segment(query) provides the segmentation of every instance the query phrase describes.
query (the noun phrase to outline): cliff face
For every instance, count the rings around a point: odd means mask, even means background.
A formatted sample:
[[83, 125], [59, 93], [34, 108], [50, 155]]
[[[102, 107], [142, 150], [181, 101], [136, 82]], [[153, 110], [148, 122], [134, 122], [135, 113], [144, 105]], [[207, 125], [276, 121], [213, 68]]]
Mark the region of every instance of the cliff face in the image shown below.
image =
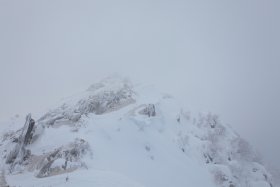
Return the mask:
[[159, 93], [151, 87], [133, 87], [131, 83], [122, 79], [109, 78], [91, 86], [87, 91], [73, 97], [69, 98], [56, 108], [52, 109], [35, 122], [28, 114], [24, 126], [18, 123], [19, 130], [2, 132], [2, 140], [0, 147], [2, 161], [1, 166], [6, 176], [7, 183], [13, 186], [102, 186], [106, 187], [113, 186], [125, 186], [167, 187], [174, 186], [179, 187], [183, 186], [208, 187], [216, 186], [225, 187], [270, 187], [274, 186], [270, 173], [265, 169], [259, 156], [249, 144], [228, 126], [224, 125], [217, 115], [211, 114], [194, 114], [181, 108], [180, 104], [172, 97]]

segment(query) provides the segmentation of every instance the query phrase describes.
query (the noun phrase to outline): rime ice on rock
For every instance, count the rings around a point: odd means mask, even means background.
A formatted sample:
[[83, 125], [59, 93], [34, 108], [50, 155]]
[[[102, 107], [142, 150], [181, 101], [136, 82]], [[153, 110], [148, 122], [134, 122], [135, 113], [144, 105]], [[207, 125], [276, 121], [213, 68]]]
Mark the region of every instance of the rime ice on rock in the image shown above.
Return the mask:
[[103, 80], [99, 83], [94, 84], [89, 87], [83, 97], [78, 99], [70, 104], [66, 102], [56, 109], [49, 112], [39, 119], [39, 122], [48, 125], [46, 126], [53, 125], [58, 121], [63, 121], [61, 120], [72, 122], [74, 123], [80, 120], [81, 116], [91, 113], [98, 115], [111, 112], [119, 109], [135, 102], [134, 95], [134, 91], [132, 90], [132, 86], [128, 81], [122, 80], [116, 79], [118, 80], [110, 79], [111, 78]]
[[76, 139], [74, 142], [67, 145], [61, 147], [43, 156], [39, 157], [38, 165], [40, 169], [39, 170], [38, 174], [36, 176], [39, 178], [46, 177], [59, 174], [66, 173], [72, 171], [81, 167], [85, 167], [85, 165], [81, 160], [84, 155], [91, 152], [90, 151], [89, 145], [85, 140], [81, 139]]
[[[46, 114], [36, 122], [28, 114], [24, 127], [19, 130], [4, 134], [0, 146], [0, 155], [4, 160], [2, 167], [7, 171], [14, 173], [19, 171], [25, 173], [25, 171], [32, 172], [35, 177], [41, 178], [71, 172], [80, 168], [88, 168], [90, 172], [95, 170], [90, 165], [101, 161], [105, 162], [101, 166], [109, 161], [108, 168], [118, 170], [118, 164], [111, 168], [111, 162], [120, 162], [128, 166], [128, 171], [138, 176], [141, 172], [135, 170], [132, 151], [136, 153], [137, 160], [147, 161], [145, 157], [147, 156], [156, 164], [163, 165], [162, 169], [170, 164], [178, 166], [173, 168], [168, 166], [163, 172], [172, 172], [170, 176], [174, 173], [176, 179], [183, 179], [178, 181], [172, 180], [173, 186], [183, 186], [179, 182], [184, 182], [187, 175], [194, 177], [198, 176], [198, 182], [202, 181], [206, 175], [198, 171], [209, 171], [218, 187], [254, 187], [258, 186], [265, 187], [272, 187], [272, 177], [260, 161], [256, 153], [249, 144], [230, 128], [223, 124], [216, 114], [202, 114], [195, 116], [185, 112], [168, 97], [154, 99], [154, 95], [144, 95], [141, 99], [141, 92], [136, 95], [128, 81], [107, 79], [90, 87], [87, 91], [71, 98]], [[158, 182], [162, 177], [159, 170], [148, 167], [155, 176], [154, 182]], [[90, 145], [97, 156], [91, 160], [86, 158], [87, 154], [91, 155]], [[186, 160], [198, 162], [199, 165], [194, 164], [195, 167], [183, 166], [191, 162], [184, 162], [186, 156]], [[186, 186], [212, 186], [209, 181], [204, 185], [183, 185]], [[84, 125], [82, 129], [73, 132], [71, 127], [79, 128]], [[115, 156], [116, 151], [120, 151], [121, 157]], [[146, 177], [148, 173], [143, 173], [140, 177]], [[173, 179], [166, 176], [166, 182]], [[108, 113], [118, 110], [118, 112], [108, 114]], [[204, 168], [197, 170], [196, 166]], [[140, 128], [133, 128], [133, 124]], [[80, 171], [76, 171], [78, 177]], [[171, 152], [170, 156], [164, 157]], [[133, 167], [129, 168], [130, 162]], [[135, 105], [128, 106], [135, 102]], [[156, 118], [149, 118], [156, 115]], [[125, 106], [129, 107], [122, 110]], [[96, 158], [101, 160], [93, 160]]]
[[[188, 149], [188, 147], [192, 142], [190, 137], [194, 136], [197, 139], [201, 140], [201, 145], [196, 147], [196, 148], [200, 149], [197, 154], [201, 154], [201, 159], [209, 169], [217, 185], [223, 187], [232, 187], [245, 186], [254, 187], [246, 183], [249, 181], [253, 183], [256, 181], [261, 181], [268, 186], [272, 187], [271, 175], [265, 169], [258, 154], [249, 144], [230, 128], [222, 124], [217, 115], [210, 114], [201, 114], [196, 117], [183, 118], [183, 120], [192, 121], [191, 128], [193, 128], [191, 134], [179, 134], [178, 139], [178, 144], [182, 150]], [[186, 141], [184, 140], [188, 137]]]
[[[21, 131], [21, 133], [13, 149], [7, 154], [6, 159], [6, 164], [8, 164], [10, 169], [9, 169], [11, 173], [21, 172], [26, 169], [33, 171], [34, 169], [38, 170], [38, 174], [36, 176], [40, 178], [61, 173], [72, 171], [80, 167], [84, 167], [85, 165], [81, 160], [84, 155], [90, 152], [90, 149], [88, 144], [85, 140], [81, 139], [77, 139], [73, 142], [63, 146], [59, 147], [52, 151], [43, 155], [32, 154], [30, 150], [26, 149], [26, 146], [31, 143], [33, 137], [35, 122], [31, 117], [31, 114], [27, 115], [25, 124]], [[58, 164], [56, 163], [60, 161], [63, 163]]]
[[6, 163], [9, 164], [10, 164], [10, 171], [12, 172], [22, 165], [22, 164], [26, 164], [26, 162], [30, 156], [31, 155], [31, 151], [27, 149], [26, 148], [27, 144], [29, 144], [32, 138], [34, 130], [35, 122], [31, 117], [31, 113], [26, 116], [26, 120], [21, 133], [18, 139], [17, 138], [17, 143], [14, 147], [8, 154], [6, 159]]
[[35, 121], [31, 118], [31, 114], [28, 114], [26, 118], [26, 121], [23, 128], [20, 136], [18, 139], [18, 141], [14, 148], [11, 150], [6, 159], [6, 163], [9, 164], [11, 164], [11, 171], [13, 171], [16, 165], [21, 164], [25, 161], [27, 160], [30, 155], [31, 154], [29, 150], [26, 149], [26, 145], [30, 142], [32, 138]]
[[149, 117], [153, 116], [157, 116], [156, 115], [155, 105], [153, 104], [148, 104], [145, 108], [139, 111], [139, 114], [146, 115]]

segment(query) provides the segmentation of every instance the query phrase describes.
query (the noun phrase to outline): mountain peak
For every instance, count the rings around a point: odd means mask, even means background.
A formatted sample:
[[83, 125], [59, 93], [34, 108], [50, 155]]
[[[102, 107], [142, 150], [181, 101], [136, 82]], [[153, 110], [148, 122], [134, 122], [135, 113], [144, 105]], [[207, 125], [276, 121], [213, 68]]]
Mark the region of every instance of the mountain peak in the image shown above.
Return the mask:
[[[100, 187], [110, 187], [114, 186], [127, 187], [135, 186], [150, 187], [168, 187], [172, 186], [181, 187], [186, 186], [207, 187], [272, 187], [273, 185], [270, 173], [265, 168], [256, 152], [248, 143], [235, 132], [221, 121], [217, 115], [209, 113], [192, 114], [182, 108], [175, 98], [160, 95], [151, 87], [134, 88], [131, 82], [126, 79], [114, 76], [102, 80], [92, 85], [84, 92], [79, 94], [43, 115], [40, 119], [34, 122], [30, 115], [26, 119], [24, 127], [19, 126], [18, 130], [3, 134], [0, 148], [1, 156], [6, 162], [1, 165], [6, 173], [7, 182], [19, 186], [43, 186], [41, 181], [47, 181], [52, 186], [65, 186], [65, 183], [61, 184], [59, 182], [67, 177], [67, 186], [91, 186], [96, 184]], [[26, 179], [21, 178], [28, 175]]]

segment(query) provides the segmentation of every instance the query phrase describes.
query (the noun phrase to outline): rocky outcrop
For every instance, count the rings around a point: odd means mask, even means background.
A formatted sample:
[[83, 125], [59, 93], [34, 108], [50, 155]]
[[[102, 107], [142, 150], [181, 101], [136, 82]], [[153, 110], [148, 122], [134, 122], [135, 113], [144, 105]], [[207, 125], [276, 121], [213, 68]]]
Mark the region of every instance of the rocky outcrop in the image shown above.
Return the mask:
[[26, 118], [26, 121], [23, 128], [19, 138], [17, 138], [17, 142], [13, 149], [9, 152], [6, 158], [6, 162], [7, 164], [11, 164], [11, 172], [17, 164], [21, 164], [25, 162], [30, 155], [31, 154], [30, 150], [28, 150], [27, 151], [26, 146], [32, 139], [33, 134], [34, 130], [35, 122], [31, 117], [31, 114], [28, 114]]
[[26, 118], [25, 124], [21, 131], [21, 133], [16, 142], [11, 141], [11, 145], [15, 145], [6, 156], [6, 163], [9, 167], [10, 173], [20, 172], [26, 169], [30, 171], [36, 170], [37, 172], [36, 176], [40, 178], [72, 171], [78, 168], [87, 166], [81, 160], [84, 155], [90, 152], [89, 145], [85, 140], [81, 139], [77, 139], [73, 142], [55, 149], [51, 152], [40, 155], [35, 155], [31, 153], [32, 152], [25, 147], [31, 142], [33, 138], [35, 123], [30, 114]]
[[39, 178], [46, 177], [63, 173], [75, 170], [76, 169], [82, 167], [86, 167], [85, 163], [82, 162], [81, 159], [85, 154], [90, 153], [90, 149], [88, 144], [85, 140], [81, 139], [76, 139], [75, 142], [69, 144], [69, 145], [61, 147], [45, 155], [39, 159], [37, 166], [37, 168], [39, 171], [37, 175], [35, 175]]
[[32, 143], [33, 135], [37, 135], [34, 133], [35, 121], [31, 117], [30, 113], [26, 118], [25, 126], [23, 127], [19, 136], [16, 141], [14, 141], [15, 137], [11, 137], [8, 141], [10, 141], [9, 145], [13, 147], [4, 157], [11, 173], [16, 173], [21, 172], [25, 170], [32, 171], [37, 171], [36, 176], [40, 178], [63, 173], [73, 171], [78, 168], [82, 167], [86, 167], [86, 164], [82, 162], [82, 157], [88, 153], [91, 153], [89, 145], [85, 140], [81, 139], [75, 139], [75, 141], [66, 145], [61, 146], [47, 153], [44, 153], [41, 155], [32, 154], [31, 151], [26, 148], [28, 144]]
[[148, 104], [145, 108], [139, 111], [139, 114], [146, 115], [149, 117], [157, 116], [156, 115], [155, 105], [153, 104]]
[[223, 125], [221, 121], [217, 115], [210, 114], [201, 114], [195, 117], [189, 116], [185, 116], [183, 112], [182, 115], [181, 122], [189, 124], [190, 131], [184, 135], [181, 131], [178, 135], [178, 145], [182, 151], [189, 150], [192, 144], [195, 144], [198, 151], [198, 155], [201, 155], [201, 161], [204, 162], [209, 169], [214, 179], [218, 186], [226, 187], [247, 186], [255, 186], [254, 181], [261, 182], [272, 187], [272, 177], [263, 165], [258, 153], [253, 149], [247, 141], [243, 139], [229, 127]]
[[81, 98], [76, 101], [69, 104], [64, 103], [59, 107], [54, 110], [52, 110], [39, 119], [38, 122], [43, 124], [47, 126], [51, 126], [57, 124], [55, 123], [61, 121], [65, 121], [70, 124], [79, 121], [82, 115], [87, 115], [91, 113], [98, 115], [115, 111], [119, 109], [135, 102], [134, 95], [134, 91], [133, 93], [132, 87], [128, 82], [122, 81], [116, 83], [112, 82], [109, 78], [109, 80], [105, 80], [100, 83], [94, 84], [87, 90], [85, 95]]

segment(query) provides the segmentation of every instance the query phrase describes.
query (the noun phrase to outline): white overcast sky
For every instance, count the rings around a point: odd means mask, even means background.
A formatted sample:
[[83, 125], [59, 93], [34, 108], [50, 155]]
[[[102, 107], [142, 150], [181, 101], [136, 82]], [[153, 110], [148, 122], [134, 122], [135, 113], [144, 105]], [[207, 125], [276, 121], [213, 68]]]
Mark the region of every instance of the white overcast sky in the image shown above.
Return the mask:
[[220, 114], [225, 122], [229, 123], [240, 133], [261, 149], [266, 156], [280, 166], [279, 160], [280, 154], [279, 146], [275, 147], [280, 141], [280, 36], [280, 0], [119, 0], [0, 0], [0, 120], [4, 121], [16, 114], [24, 115], [29, 112], [39, 116], [43, 112], [62, 98], [84, 90], [93, 82], [113, 73], [118, 73], [139, 82], [155, 84], [164, 91], [169, 92], [177, 97], [191, 110], [210, 111]]

